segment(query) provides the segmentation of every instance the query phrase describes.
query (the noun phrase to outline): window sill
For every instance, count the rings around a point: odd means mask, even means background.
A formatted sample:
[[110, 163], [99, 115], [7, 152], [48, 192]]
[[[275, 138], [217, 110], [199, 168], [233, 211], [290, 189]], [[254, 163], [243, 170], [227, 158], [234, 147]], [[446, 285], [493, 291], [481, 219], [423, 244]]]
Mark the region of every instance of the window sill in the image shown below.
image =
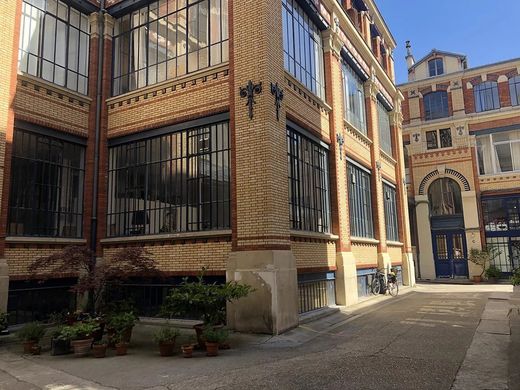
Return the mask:
[[58, 244], [79, 245], [86, 244], [88, 240], [84, 239], [64, 238], [42, 237], [15, 236], [9, 236], [5, 238], [6, 243], [27, 244]]
[[401, 242], [395, 241], [388, 241], [386, 242], [387, 246], [398, 247], [402, 247], [405, 245]]
[[320, 239], [324, 240], [335, 241], [339, 239], [339, 236], [327, 233], [320, 233], [316, 232], [306, 231], [291, 230], [290, 232], [290, 236], [292, 237], [307, 238]]
[[357, 243], [366, 244], [375, 245], [379, 244], [380, 241], [375, 239], [370, 238], [356, 237], [351, 237], [351, 239], [350, 239], [352, 243]]
[[344, 119], [344, 125], [347, 129], [352, 131], [355, 135], [359, 137], [366, 143], [370, 145], [373, 143], [372, 140], [369, 139], [367, 135], [366, 135], [354, 126], [351, 123]]
[[193, 239], [199, 239], [219, 237], [226, 237], [231, 236], [232, 232], [231, 230], [218, 230], [214, 231], [190, 232], [181, 233], [169, 234], [142, 235], [122, 237], [106, 238], [99, 241], [103, 244], [127, 243], [131, 242], [164, 241], [174, 240]]
[[382, 149], [380, 149], [380, 154], [381, 152], [382, 157], [394, 165], [397, 165], [397, 161], [390, 155]]
[[58, 85], [45, 80], [35, 76], [20, 72], [18, 72], [18, 79], [53, 91], [59, 94], [69, 97], [73, 98], [86, 104], [90, 104], [93, 100], [87, 96], [82, 94]]
[[315, 100], [316, 102], [330, 112], [332, 111], [332, 107], [320, 97], [310, 90], [301, 82], [290, 73], [286, 70], [285, 71], [284, 69], [286, 78], [292, 83], [296, 85], [299, 88], [305, 91], [311, 99]]

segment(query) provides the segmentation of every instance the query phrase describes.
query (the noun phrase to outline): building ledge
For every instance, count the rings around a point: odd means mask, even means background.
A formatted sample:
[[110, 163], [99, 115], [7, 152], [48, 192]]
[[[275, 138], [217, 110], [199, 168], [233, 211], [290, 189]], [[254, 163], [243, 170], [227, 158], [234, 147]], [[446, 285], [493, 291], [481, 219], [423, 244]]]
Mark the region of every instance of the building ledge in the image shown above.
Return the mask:
[[21, 244], [44, 244], [77, 245], [82, 245], [87, 243], [86, 239], [61, 238], [45, 237], [36, 237], [14, 236], [9, 236], [5, 238], [6, 243]]
[[375, 245], [379, 244], [380, 241], [375, 239], [358, 237], [351, 237], [350, 240], [353, 244], [364, 244]]
[[85, 104], [90, 104], [93, 100], [87, 96], [47, 81], [38, 77], [34, 76], [24, 73], [18, 72], [18, 80], [38, 86], [54, 92], [58, 94], [72, 98]]
[[398, 247], [402, 247], [405, 245], [401, 242], [395, 241], [388, 241], [386, 242], [387, 246]]
[[331, 234], [325, 233], [320, 233], [314, 232], [304, 231], [290, 230], [290, 237], [307, 238], [318, 239], [322, 240], [335, 241], [339, 239], [339, 236]]
[[328, 112], [332, 112], [332, 107], [324, 100], [311, 91], [301, 82], [290, 73], [287, 71], [285, 71], [285, 76], [288, 81], [307, 94], [307, 97], [312, 100], [323, 109]]
[[201, 239], [221, 237], [227, 237], [231, 236], [232, 232], [231, 230], [217, 230], [219, 231], [187, 232], [183, 233], [165, 234], [147, 235], [143, 235], [124, 237], [105, 238], [99, 241], [103, 244], [132, 243], [135, 242], [161, 241], [178, 240]]

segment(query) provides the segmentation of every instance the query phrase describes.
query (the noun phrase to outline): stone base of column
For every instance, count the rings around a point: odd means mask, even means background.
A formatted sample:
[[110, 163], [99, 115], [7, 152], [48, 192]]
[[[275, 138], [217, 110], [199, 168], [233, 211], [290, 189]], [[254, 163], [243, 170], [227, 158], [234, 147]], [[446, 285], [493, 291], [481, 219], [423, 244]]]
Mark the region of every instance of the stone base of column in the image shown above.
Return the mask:
[[239, 331], [271, 334], [276, 335], [298, 326], [299, 321], [298, 304], [298, 291], [296, 261], [291, 251], [279, 250], [262, 250], [260, 251], [249, 251], [231, 252], [228, 262], [226, 274], [228, 281], [235, 281], [250, 285], [256, 290], [248, 296], [227, 306], [227, 322], [229, 327]]
[[416, 283], [415, 276], [415, 265], [412, 253], [402, 253], [402, 276], [403, 284], [406, 286], [414, 287]]
[[339, 305], [349, 306], [358, 302], [357, 277], [357, 273], [356, 260], [352, 252], [340, 252], [336, 254], [337, 273], [336, 271], [336, 303]]
[[9, 285], [9, 271], [7, 262], [5, 258], [0, 258], [0, 312], [6, 312], [7, 310], [8, 299]]
[[387, 271], [389, 271], [391, 267], [391, 259], [388, 253], [378, 253], [378, 267], [379, 269], [383, 269]]

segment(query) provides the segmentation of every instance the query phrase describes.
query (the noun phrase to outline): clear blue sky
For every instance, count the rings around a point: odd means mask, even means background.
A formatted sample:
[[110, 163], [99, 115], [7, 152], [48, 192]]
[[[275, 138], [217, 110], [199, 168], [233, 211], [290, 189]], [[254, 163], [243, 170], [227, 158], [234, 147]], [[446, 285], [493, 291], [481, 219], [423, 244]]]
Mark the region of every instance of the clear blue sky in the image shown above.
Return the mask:
[[394, 53], [396, 76], [397, 83], [407, 82], [407, 78], [405, 41], [410, 40], [412, 44], [412, 50], [416, 60], [420, 59], [434, 48], [467, 55], [469, 67], [473, 67], [520, 57], [520, 0], [437, 0], [433, 1], [417, 0], [375, 0], [397, 43], [397, 47]]

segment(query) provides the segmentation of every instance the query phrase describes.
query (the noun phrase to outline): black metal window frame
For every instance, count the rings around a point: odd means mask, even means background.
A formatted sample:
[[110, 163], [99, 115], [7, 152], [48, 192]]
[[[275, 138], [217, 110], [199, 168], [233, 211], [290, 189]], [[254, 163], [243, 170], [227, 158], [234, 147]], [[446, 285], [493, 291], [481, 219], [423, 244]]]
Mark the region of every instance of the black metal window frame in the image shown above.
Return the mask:
[[441, 148], [445, 148], [452, 147], [452, 141], [451, 128], [442, 128], [444, 129], [426, 131], [427, 150], [431, 150]]
[[114, 96], [198, 71], [228, 61], [229, 57], [228, 0], [187, 0], [171, 1], [161, 0], [152, 2], [146, 6], [118, 18], [115, 23], [113, 37], [112, 94]]
[[500, 103], [498, 87], [498, 83], [495, 81], [486, 81], [474, 86], [473, 89], [475, 104], [475, 111], [480, 112], [492, 110], [500, 108]]
[[443, 59], [441, 58], [435, 58], [428, 61], [429, 76], [432, 77], [444, 74], [444, 68]]
[[20, 71], [32, 75], [82, 94], [86, 95], [88, 91], [90, 28], [88, 16], [63, 2], [54, 0], [24, 0], [22, 4], [22, 17], [20, 33], [19, 56], [18, 66]]
[[520, 75], [515, 76], [509, 79], [509, 85], [511, 100], [512, 106], [515, 106], [520, 105]]
[[399, 234], [397, 212], [397, 205], [396, 190], [395, 185], [389, 183], [383, 182], [384, 208], [385, 215], [386, 235], [387, 240], [390, 241], [399, 242], [400, 239]]
[[227, 120], [193, 127], [178, 125], [175, 131], [157, 134], [150, 138], [136, 139], [109, 147], [107, 235], [113, 237], [165, 234], [217, 230], [226, 230], [230, 228], [230, 141], [229, 122]]
[[374, 238], [374, 229], [372, 208], [371, 187], [371, 172], [357, 163], [349, 159], [347, 162], [347, 174], [349, 202], [349, 212], [351, 236], [363, 238]]
[[79, 143], [70, 142], [70, 137], [65, 137], [69, 140], [18, 128], [15, 128], [14, 136], [11, 175], [11, 185], [9, 201], [9, 211], [8, 234], [12, 236], [27, 236], [81, 238], [83, 233], [83, 208], [85, 161], [85, 146]]
[[329, 165], [329, 155], [328, 148], [290, 127], [287, 127], [288, 173], [290, 222], [291, 228], [295, 230], [329, 233], [331, 228], [330, 223], [331, 219]]
[[383, 103], [378, 99], [376, 104], [377, 108], [378, 122], [379, 135], [380, 147], [384, 152], [393, 157], [392, 136], [392, 132], [390, 122], [389, 112]]
[[284, 68], [307, 88], [321, 99], [325, 99], [324, 62], [324, 55], [321, 32], [319, 27], [299, 4], [297, 0], [282, 0], [283, 41], [284, 53]]
[[423, 104], [424, 110], [425, 120], [433, 120], [447, 117], [449, 116], [449, 112], [448, 93], [445, 91], [434, 91], [436, 92], [431, 92], [423, 96]]
[[344, 118], [365, 135], [367, 134], [366, 115], [364, 81], [350, 65], [344, 61], [342, 61], [342, 74], [344, 98]]

